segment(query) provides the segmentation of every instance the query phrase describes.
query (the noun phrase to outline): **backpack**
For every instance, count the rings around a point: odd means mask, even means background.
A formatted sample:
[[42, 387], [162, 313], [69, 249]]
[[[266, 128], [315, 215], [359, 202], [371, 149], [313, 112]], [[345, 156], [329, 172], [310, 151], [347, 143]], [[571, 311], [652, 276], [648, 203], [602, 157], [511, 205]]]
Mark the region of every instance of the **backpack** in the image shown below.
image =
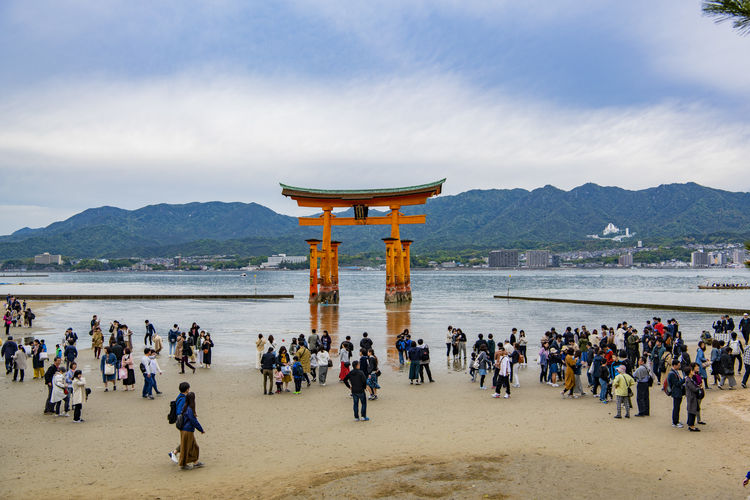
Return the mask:
[[699, 386], [698, 390], [697, 395], [696, 394], [698, 400], [702, 400], [705, 396], [705, 392], [703, 388]]
[[304, 376], [304, 373], [302, 365], [298, 363], [295, 363], [292, 368], [292, 372], [294, 377], [301, 378]]
[[421, 356], [421, 361], [429, 361], [430, 357], [429, 352], [429, 348], [426, 346], [425, 345], [422, 349]]
[[669, 376], [666, 376], [662, 385], [662, 389], [663, 391], [666, 395], [671, 397], [671, 387], [669, 383]]
[[176, 405], [176, 400], [170, 402], [170, 410], [168, 414], [168, 423], [171, 424], [175, 424], [177, 420], [177, 413], [176, 409], [177, 403]]

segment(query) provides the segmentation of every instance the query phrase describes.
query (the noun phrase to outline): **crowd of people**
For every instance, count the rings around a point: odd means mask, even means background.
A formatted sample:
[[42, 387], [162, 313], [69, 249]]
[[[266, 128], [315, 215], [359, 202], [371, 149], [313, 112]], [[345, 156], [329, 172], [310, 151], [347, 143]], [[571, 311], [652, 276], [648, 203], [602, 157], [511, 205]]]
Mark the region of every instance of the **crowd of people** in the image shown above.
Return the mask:
[[3, 325], [5, 329], [5, 337], [11, 335], [11, 329], [20, 328], [31, 328], [33, 325], [33, 321], [36, 317], [35, 313], [28, 306], [26, 300], [21, 299], [7, 294], [3, 312]]

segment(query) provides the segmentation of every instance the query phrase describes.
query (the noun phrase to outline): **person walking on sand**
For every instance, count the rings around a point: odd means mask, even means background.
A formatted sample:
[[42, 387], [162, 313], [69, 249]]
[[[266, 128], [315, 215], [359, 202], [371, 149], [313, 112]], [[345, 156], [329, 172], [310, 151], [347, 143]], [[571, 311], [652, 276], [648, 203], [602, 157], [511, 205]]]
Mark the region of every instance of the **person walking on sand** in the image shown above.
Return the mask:
[[192, 391], [186, 395], [181, 414], [183, 415], [183, 424], [180, 430], [181, 438], [180, 443], [179, 464], [182, 470], [190, 470], [194, 468], [199, 468], [205, 465], [199, 461], [199, 446], [195, 440], [194, 433], [196, 429], [202, 434], [206, 433], [197, 418], [195, 407], [195, 395]]
[[65, 400], [67, 391], [65, 382], [64, 373], [65, 369], [61, 366], [57, 366], [57, 370], [52, 380], [52, 390], [50, 402], [53, 412], [59, 417], [67, 417], [68, 413], [66, 412], [60, 413], [61, 402]]
[[692, 363], [688, 372], [685, 377], [685, 389], [687, 404], [687, 420], [688, 430], [692, 432], [700, 432], [700, 429], [695, 427], [696, 419], [700, 411], [699, 404], [705, 393], [701, 385], [696, 382], [695, 376], [698, 372], [698, 363]]
[[172, 329], [168, 330], [169, 356], [175, 355], [177, 357], [175, 353], [176, 346], [178, 341], [178, 337], [180, 336], [180, 332], [177, 324], [174, 324]]
[[418, 339], [417, 344], [421, 351], [421, 356], [419, 370], [419, 375], [421, 383], [424, 383], [424, 373], [426, 372], [430, 383], [434, 383], [430, 368], [430, 352], [429, 347], [422, 339]]
[[[263, 378], [264, 395], [273, 395], [274, 375], [274, 367], [278, 364], [272, 347], [269, 347], [266, 353], [261, 357], [261, 371]], [[268, 383], [268, 389], [266, 389], [267, 385]]]
[[23, 382], [27, 363], [27, 355], [25, 349], [22, 347], [16, 351], [12, 357], [13, 361], [13, 382], [16, 382], [18, 375], [20, 371], [20, 382]]
[[630, 375], [626, 373], [626, 368], [623, 364], [617, 367], [618, 374], [613, 381], [613, 387], [616, 398], [617, 412], [614, 418], [618, 419], [622, 418], [621, 411], [623, 405], [625, 408], [625, 418], [630, 418], [630, 401], [629, 396], [631, 389], [635, 384], [634, 380]]
[[668, 396], [671, 396], [673, 400], [672, 423], [672, 427], [681, 428], [685, 426], [679, 421], [680, 408], [684, 392], [685, 381], [680, 372], [680, 364], [679, 360], [672, 360], [672, 368], [667, 377], [665, 384], [665, 388]]
[[[350, 389], [353, 401], [354, 421], [370, 421], [366, 414], [367, 404], [366, 388], [367, 382], [365, 374], [359, 368], [359, 361], [355, 360], [352, 363], [352, 369], [345, 377], [343, 381], [346, 387]], [[361, 407], [361, 419], [360, 416], [360, 405]]]
[[18, 349], [17, 343], [13, 340], [13, 336], [8, 336], [6, 342], [5, 341], [0, 349], [0, 355], [4, 357], [6, 370], [6, 375], [10, 374], [12, 370], [13, 362], [13, 356]]
[[410, 348], [408, 350], [408, 358], [410, 362], [409, 373], [410, 385], [420, 385], [419, 378], [419, 369], [421, 365], [421, 355], [422, 357], [421, 349], [418, 344], [412, 343]]
[[650, 412], [649, 389], [649, 385], [652, 381], [651, 375], [646, 364], [646, 357], [644, 356], [638, 359], [639, 366], [633, 373], [636, 383], [636, 398], [638, 409], [638, 413], [634, 416], [639, 417], [649, 416]]
[[[182, 414], [187, 395], [190, 391], [190, 384], [187, 382], [181, 382], [178, 387], [179, 393], [174, 401], [175, 407], [175, 416]], [[179, 464], [180, 442], [177, 446], [172, 452], [171, 450], [168, 454], [170, 458], [175, 464]]]
[[185, 366], [192, 369], [193, 373], [195, 373], [196, 369], [190, 362], [190, 358], [193, 354], [193, 349], [190, 342], [188, 342], [186, 338], [185, 333], [183, 333], [180, 338], [182, 339], [181, 354], [181, 374], [185, 374]]
[[48, 367], [45, 373], [44, 377], [45, 383], [48, 387], [48, 394], [46, 400], [44, 414], [50, 414], [54, 413], [54, 409], [52, 403], [51, 403], [53, 387], [53, 381], [56, 374], [61, 364], [61, 358], [55, 357], [52, 364]]
[[105, 388], [105, 392], [108, 392], [108, 383], [112, 381], [113, 389], [116, 392], [116, 373], [117, 357], [112, 351], [111, 347], [107, 347], [105, 350], [105, 354], [101, 357], [100, 368], [102, 372], [103, 380]]
[[256, 345], [256, 369], [262, 369], [262, 359], [266, 352], [266, 341], [263, 334], [258, 334], [258, 337], [255, 343]]
[[325, 349], [321, 349], [316, 353], [318, 368], [318, 381], [321, 386], [326, 386], [327, 374], [329, 368], [332, 364], [329, 353]]
[[480, 377], [480, 384], [479, 389], [486, 390], [485, 381], [488, 370], [491, 364], [490, 358], [488, 352], [488, 346], [485, 344], [480, 346], [479, 350], [479, 354], [476, 359], [475, 364], [478, 368], [478, 370]]
[[495, 392], [492, 396], [495, 398], [501, 397], [501, 392], [504, 387], [505, 389], [506, 393], [502, 396], [506, 399], [510, 398], [510, 387], [511, 365], [511, 361], [503, 345], [499, 345], [498, 348], [496, 365], [497, 383], [495, 388]]
[[86, 398], [86, 382], [81, 370], [75, 370], [72, 381], [72, 405], [74, 413], [73, 423], [82, 423], [85, 421], [81, 418], [83, 402]]
[[302, 367], [303, 371], [303, 376], [308, 388], [311, 384], [309, 374], [311, 370], [311, 353], [310, 349], [301, 343], [298, 349], [295, 354]]
[[92, 337], [91, 341], [95, 359], [100, 359], [103, 343], [103, 334], [97, 322], [92, 329]]
[[159, 356], [161, 351], [163, 348], [163, 342], [161, 337], [156, 331], [154, 334], [153, 340], [153, 344], [154, 350], [157, 356]]
[[153, 337], [156, 333], [155, 327], [153, 325], [149, 320], [145, 320], [145, 328], [144, 345], [153, 345]]

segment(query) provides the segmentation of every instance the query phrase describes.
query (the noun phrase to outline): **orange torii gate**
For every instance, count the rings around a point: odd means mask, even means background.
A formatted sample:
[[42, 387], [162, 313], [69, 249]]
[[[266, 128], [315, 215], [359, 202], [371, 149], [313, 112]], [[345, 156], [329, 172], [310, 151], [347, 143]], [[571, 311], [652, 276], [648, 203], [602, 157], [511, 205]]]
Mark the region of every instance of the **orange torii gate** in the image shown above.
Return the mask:
[[[282, 195], [292, 198], [302, 207], [320, 208], [324, 214], [318, 217], [299, 217], [300, 226], [323, 226], [322, 240], [312, 239], [306, 241], [309, 245], [310, 282], [309, 303], [339, 303], [338, 274], [338, 249], [341, 242], [331, 240], [331, 226], [376, 225], [391, 225], [391, 236], [383, 239], [386, 246], [386, 284], [385, 303], [411, 301], [410, 268], [410, 240], [401, 240], [399, 228], [400, 224], [423, 224], [427, 220], [425, 215], [404, 215], [399, 211], [402, 206], [425, 204], [428, 198], [440, 194], [445, 179], [433, 183], [399, 188], [362, 190], [327, 190], [293, 187], [281, 183]], [[368, 217], [369, 207], [388, 207], [391, 211], [385, 216]], [[333, 208], [354, 208], [354, 217], [338, 217], [332, 213]], [[318, 258], [320, 258], [320, 269], [318, 274]]]

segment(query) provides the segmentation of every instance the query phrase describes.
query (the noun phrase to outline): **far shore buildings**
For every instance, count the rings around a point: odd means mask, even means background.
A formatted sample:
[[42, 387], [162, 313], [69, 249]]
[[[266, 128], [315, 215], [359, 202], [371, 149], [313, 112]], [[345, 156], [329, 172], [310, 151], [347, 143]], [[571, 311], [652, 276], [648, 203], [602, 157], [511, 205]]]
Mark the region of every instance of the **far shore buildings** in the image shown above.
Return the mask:
[[294, 264], [306, 262], [307, 260], [307, 256], [288, 256], [284, 254], [271, 255], [266, 262], [261, 264], [261, 267], [266, 268], [277, 268], [283, 264], [286, 263]]
[[633, 265], [633, 257], [632, 253], [628, 253], [626, 254], [620, 255], [618, 259], [618, 265], [622, 267], [632, 267]]
[[545, 250], [530, 250], [526, 252], [526, 262], [528, 268], [544, 268], [549, 267], [550, 263], [550, 252]]
[[519, 267], [519, 252], [516, 250], [496, 250], [489, 253], [488, 265], [492, 268], [515, 268]]
[[691, 267], [697, 268], [708, 267], [710, 263], [709, 254], [704, 252], [702, 251], [695, 251], [691, 253]]
[[58, 254], [51, 254], [46, 252], [39, 255], [35, 255], [34, 260], [34, 264], [49, 265], [62, 265], [62, 256]]

